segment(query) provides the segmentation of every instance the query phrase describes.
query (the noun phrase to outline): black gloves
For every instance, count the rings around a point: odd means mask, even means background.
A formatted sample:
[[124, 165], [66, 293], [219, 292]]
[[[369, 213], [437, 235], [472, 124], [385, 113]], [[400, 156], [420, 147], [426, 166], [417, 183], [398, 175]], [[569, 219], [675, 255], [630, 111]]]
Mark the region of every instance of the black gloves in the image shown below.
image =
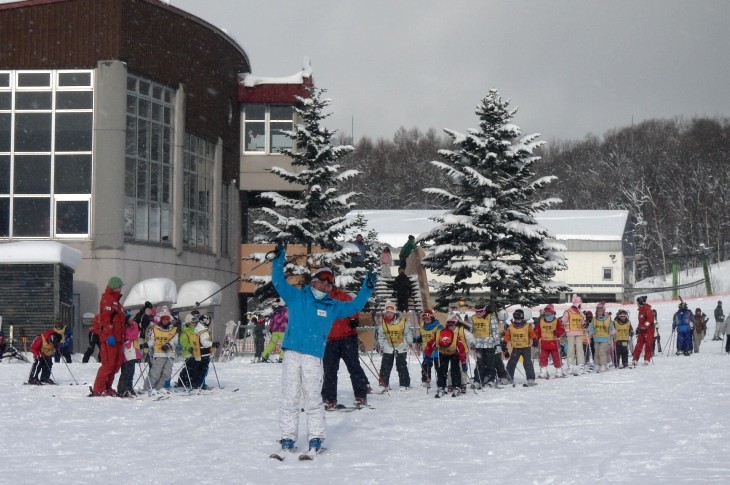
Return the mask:
[[212, 343], [212, 347], [218, 349], [220, 346], [220, 342], [216, 342], [218, 341]]
[[538, 343], [539, 343], [538, 339], [533, 339], [532, 344], [533, 347], [536, 348], [538, 347]]
[[366, 275], [365, 281], [368, 289], [374, 289], [377, 282], [377, 276], [376, 274], [372, 272], [368, 272]]
[[142, 349], [148, 349], [149, 347], [148, 343], [144, 342], [146, 343], [141, 344], [140, 347]]
[[170, 351], [172, 348], [170, 344], [168, 342], [161, 347], [161, 351], [162, 350], [166, 352]]
[[354, 329], [358, 327], [359, 325], [359, 320], [356, 318], [351, 318], [349, 322], [349, 324], [350, 328]]

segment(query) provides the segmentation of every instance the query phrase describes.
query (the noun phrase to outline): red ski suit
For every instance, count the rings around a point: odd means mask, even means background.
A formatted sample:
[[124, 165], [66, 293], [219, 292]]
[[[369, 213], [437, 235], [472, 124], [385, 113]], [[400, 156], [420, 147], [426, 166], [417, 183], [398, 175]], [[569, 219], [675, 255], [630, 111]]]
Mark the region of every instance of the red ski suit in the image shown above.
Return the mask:
[[651, 361], [654, 342], [654, 315], [651, 306], [645, 303], [639, 306], [638, 311], [637, 340], [633, 355], [633, 361], [638, 361], [641, 354], [642, 348], [644, 348], [644, 359], [647, 363]]
[[541, 316], [535, 327], [535, 332], [540, 342], [540, 350], [539, 363], [540, 367], [546, 367], [548, 364], [548, 357], [551, 356], [556, 369], [562, 367], [562, 363], [559, 348], [560, 343], [558, 339], [565, 333], [561, 318], [556, 316], [549, 323]]
[[[125, 312], [120, 302], [121, 292], [107, 287], [101, 297], [99, 313], [96, 317], [96, 328], [99, 338], [101, 365], [97, 373], [93, 388], [93, 393], [99, 395], [111, 389], [115, 375], [120, 369], [123, 362], [123, 335], [125, 324]], [[115, 341], [114, 345], [108, 344], [108, 339], [113, 336]]]

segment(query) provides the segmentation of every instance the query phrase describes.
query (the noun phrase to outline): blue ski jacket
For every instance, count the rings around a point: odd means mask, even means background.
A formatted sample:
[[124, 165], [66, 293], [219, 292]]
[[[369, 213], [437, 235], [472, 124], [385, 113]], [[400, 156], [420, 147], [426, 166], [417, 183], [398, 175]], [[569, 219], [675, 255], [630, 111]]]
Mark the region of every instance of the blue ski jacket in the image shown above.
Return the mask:
[[365, 305], [373, 291], [364, 281], [356, 298], [351, 301], [340, 301], [332, 299], [329, 295], [320, 300], [315, 299], [309, 284], [299, 289], [286, 281], [284, 269], [285, 251], [273, 260], [272, 269], [272, 282], [279, 295], [287, 304], [289, 311], [289, 319], [282, 345], [282, 349], [291, 350], [320, 358], [323, 357], [328, 336], [335, 320], [358, 313]]

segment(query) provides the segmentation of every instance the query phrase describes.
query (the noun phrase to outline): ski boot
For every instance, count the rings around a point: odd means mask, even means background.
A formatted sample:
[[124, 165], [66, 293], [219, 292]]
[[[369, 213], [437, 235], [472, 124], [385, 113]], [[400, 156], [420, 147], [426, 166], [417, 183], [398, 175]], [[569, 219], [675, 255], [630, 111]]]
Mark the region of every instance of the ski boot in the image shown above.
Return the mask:
[[288, 439], [282, 439], [278, 442], [281, 444], [282, 451], [286, 452], [290, 452], [294, 450], [294, 440]]
[[549, 379], [548, 370], [547, 372], [547, 367], [541, 367], [540, 370], [540, 374], [539, 372], [538, 378], [543, 379]]
[[309, 440], [309, 452], [312, 453], [316, 453], [320, 452], [323, 439], [321, 438], [313, 438]]
[[537, 384], [534, 379], [529, 379], [525, 385], [524, 383], [524, 387], [532, 387], [537, 385]]
[[335, 409], [337, 406], [337, 401], [335, 400], [328, 400], [324, 401], [324, 408], [326, 411]]
[[435, 393], [435, 398], [439, 398], [445, 395], [446, 394], [446, 390], [443, 388], [438, 388], [436, 394]]

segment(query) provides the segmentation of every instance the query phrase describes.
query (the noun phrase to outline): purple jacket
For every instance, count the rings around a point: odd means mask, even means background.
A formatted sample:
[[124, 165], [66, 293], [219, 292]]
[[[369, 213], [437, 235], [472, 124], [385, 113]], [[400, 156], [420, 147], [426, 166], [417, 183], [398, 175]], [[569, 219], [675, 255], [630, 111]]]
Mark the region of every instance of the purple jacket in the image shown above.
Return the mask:
[[288, 311], [287, 307], [278, 307], [271, 316], [269, 324], [269, 330], [271, 333], [278, 332], [285, 332], [287, 327], [288, 319]]

